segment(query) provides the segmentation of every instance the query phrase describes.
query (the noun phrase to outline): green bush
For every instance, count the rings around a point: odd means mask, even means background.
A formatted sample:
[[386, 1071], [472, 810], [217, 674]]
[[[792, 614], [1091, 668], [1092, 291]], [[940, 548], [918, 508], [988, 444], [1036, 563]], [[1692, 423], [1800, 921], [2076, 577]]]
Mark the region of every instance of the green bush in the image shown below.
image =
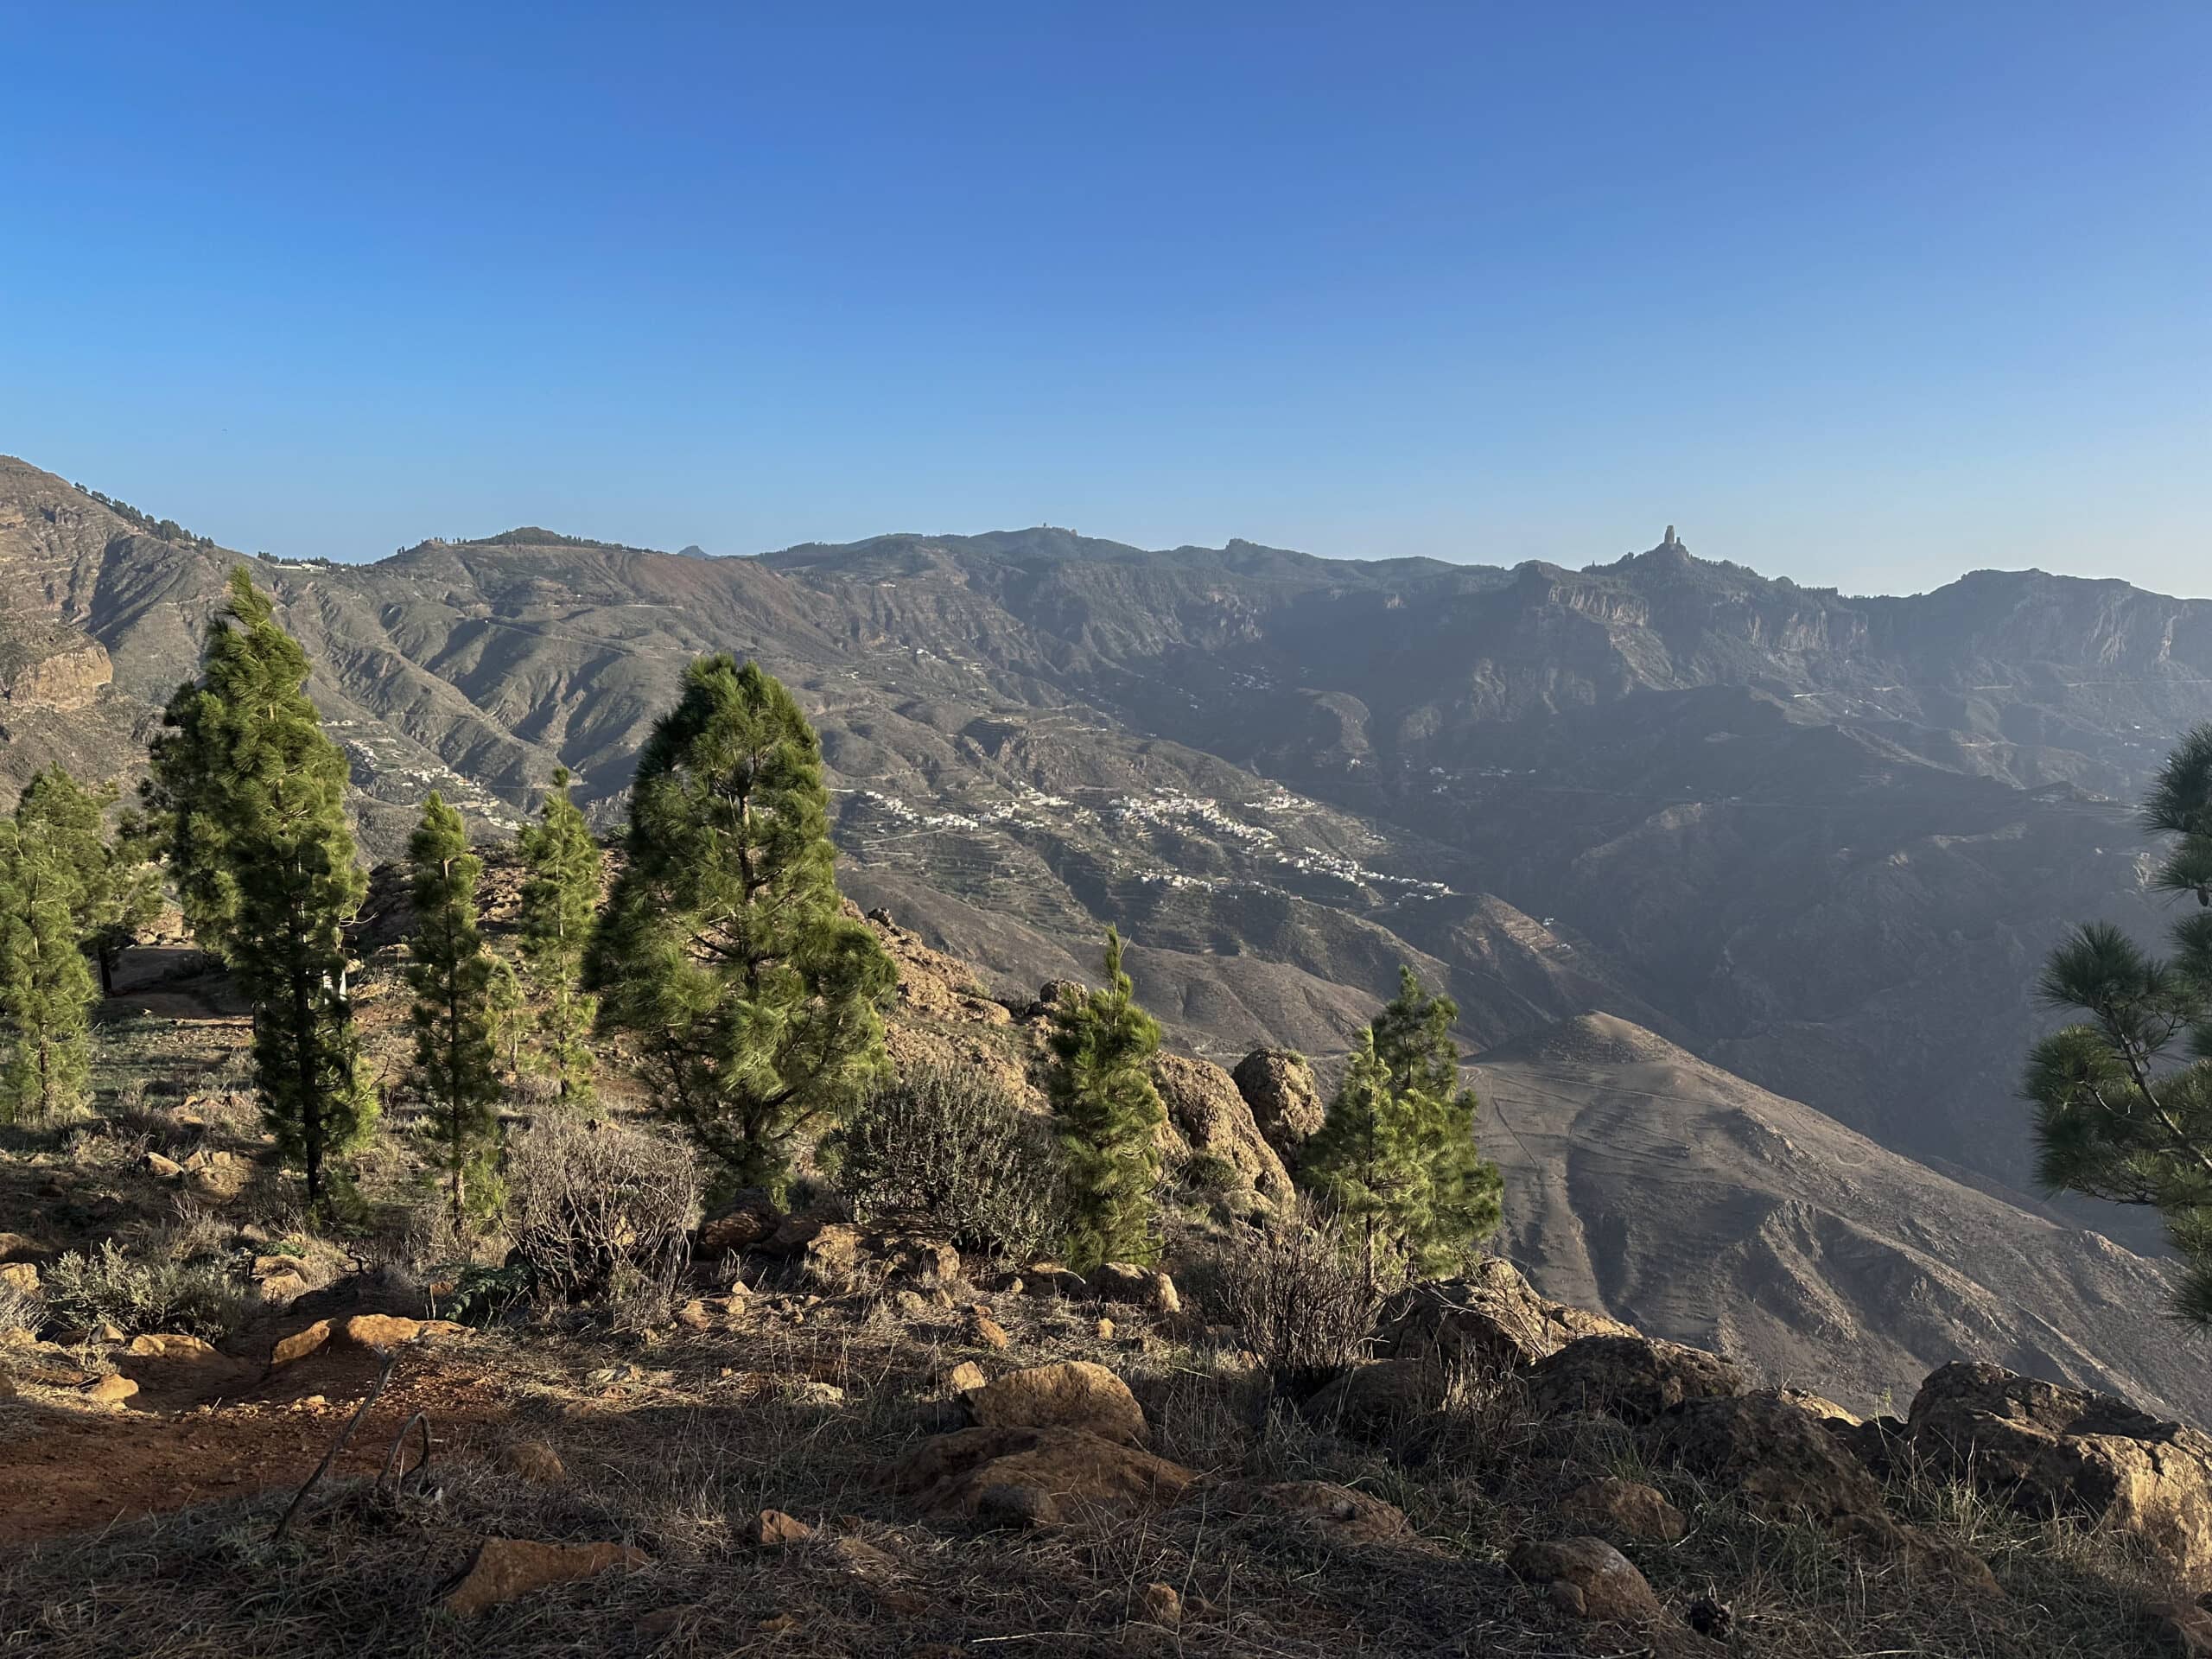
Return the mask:
[[1026, 1261], [1054, 1253], [1065, 1230], [1065, 1172], [1058, 1147], [1044, 1121], [1024, 1113], [1007, 1094], [973, 1071], [925, 1067], [874, 1093], [849, 1121], [829, 1149], [836, 1161], [838, 1183], [857, 1217], [870, 1224], [901, 1226], [944, 1236], [963, 1249]]
[[41, 1286], [48, 1323], [59, 1326], [89, 1331], [110, 1324], [126, 1333], [183, 1333], [213, 1340], [232, 1334], [242, 1325], [249, 1306], [245, 1294], [217, 1268], [170, 1261], [133, 1262], [111, 1238], [88, 1256], [73, 1251], [63, 1255], [47, 1270]]

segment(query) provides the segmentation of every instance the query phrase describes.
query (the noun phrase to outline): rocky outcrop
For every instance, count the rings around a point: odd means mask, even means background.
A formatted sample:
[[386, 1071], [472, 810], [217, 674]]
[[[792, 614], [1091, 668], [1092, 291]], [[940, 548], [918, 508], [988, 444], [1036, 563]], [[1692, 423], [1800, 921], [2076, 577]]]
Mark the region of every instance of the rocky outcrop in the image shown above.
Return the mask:
[[1962, 1548], [1897, 1520], [1887, 1510], [1882, 1487], [1812, 1415], [1774, 1390], [1726, 1397], [1694, 1398], [1669, 1409], [1656, 1424], [1650, 1439], [1656, 1448], [1771, 1520], [1808, 1522], [1847, 1544], [1940, 1573], [1964, 1588], [1993, 1596], [2001, 1593], [1986, 1562]]
[[1246, 1056], [1231, 1072], [1232, 1080], [1247, 1105], [1262, 1135], [1287, 1162], [1294, 1162], [1298, 1147], [1320, 1129], [1326, 1113], [1311, 1065], [1294, 1050], [1262, 1048]]
[[[1598, 1335], [1575, 1340], [1528, 1368], [1527, 1379], [1531, 1408], [1540, 1414], [1590, 1413], [1613, 1416], [1629, 1423], [1646, 1423], [1685, 1402], [1740, 1395], [1749, 1385], [1741, 1370], [1726, 1359], [1687, 1345], [1636, 1335]], [[1808, 1427], [1815, 1427], [1808, 1415], [1799, 1414]]]
[[1356, 1367], [1332, 1380], [1301, 1404], [1301, 1414], [1314, 1426], [1355, 1440], [1383, 1440], [1402, 1433], [1444, 1402], [1450, 1380], [1444, 1368], [1426, 1358], [1387, 1360]]
[[1108, 1262], [1084, 1276], [1089, 1290], [1101, 1300], [1141, 1306], [1160, 1315], [1170, 1316], [1181, 1313], [1181, 1298], [1172, 1276], [1160, 1270], [1128, 1263]]
[[1637, 1336], [1632, 1328], [1599, 1314], [1551, 1301], [1537, 1294], [1510, 1261], [1491, 1256], [1463, 1278], [1414, 1286], [1397, 1294], [1383, 1309], [1379, 1327], [1389, 1350], [1402, 1357], [1428, 1355], [1446, 1363], [1484, 1370], [1531, 1363], [1548, 1357], [1569, 1343], [1591, 1335]]
[[1287, 1199], [1293, 1185], [1281, 1156], [1261, 1132], [1250, 1108], [1228, 1073], [1212, 1063], [1162, 1052], [1153, 1058], [1153, 1077], [1166, 1110], [1170, 1150], [1211, 1157], [1233, 1168], [1240, 1180], [1271, 1203]]
[[1546, 1588], [1554, 1605], [1569, 1616], [1604, 1623], [1643, 1624], [1663, 1618], [1666, 1610], [1640, 1571], [1611, 1545], [1592, 1536], [1544, 1541], [1524, 1541], [1510, 1552], [1507, 1566], [1522, 1581]]
[[2031, 1514], [2065, 1514], [2142, 1537], [2199, 1585], [2212, 1581], [2212, 1437], [2177, 1423], [2160, 1421], [2115, 1398], [2023, 1376], [1989, 1363], [1956, 1362], [1929, 1375], [1911, 1406], [1908, 1420], [1913, 1446]]
[[803, 1269], [809, 1282], [822, 1291], [834, 1294], [896, 1286], [934, 1290], [958, 1281], [962, 1266], [957, 1249], [944, 1239], [906, 1233], [867, 1234], [849, 1224], [834, 1223], [821, 1225], [802, 1248]]
[[1415, 1535], [1408, 1517], [1398, 1508], [1370, 1495], [1330, 1482], [1308, 1480], [1271, 1484], [1259, 1489], [1256, 1495], [1264, 1507], [1294, 1520], [1333, 1542], [1353, 1545], [1399, 1542]]
[[1197, 1478], [1193, 1471], [1124, 1442], [1073, 1428], [987, 1425], [927, 1440], [892, 1471], [893, 1489], [909, 1495], [923, 1513], [961, 1515], [992, 1525], [1043, 1527], [1087, 1514], [1121, 1514], [1172, 1503]]
[[112, 665], [106, 650], [95, 640], [67, 628], [33, 627], [11, 639], [0, 639], [0, 702], [16, 707], [36, 707], [67, 712], [85, 707], [114, 680]]
[[1142, 1409], [1122, 1379], [1102, 1365], [1083, 1361], [1071, 1361], [1018, 1370], [963, 1396], [976, 1426], [987, 1427], [1062, 1427], [1132, 1446], [1145, 1446], [1150, 1436]]
[[1559, 1513], [1571, 1523], [1617, 1542], [1671, 1544], [1680, 1541], [1688, 1530], [1688, 1520], [1653, 1486], [1618, 1477], [1606, 1477], [1588, 1482], [1567, 1493], [1559, 1504]]

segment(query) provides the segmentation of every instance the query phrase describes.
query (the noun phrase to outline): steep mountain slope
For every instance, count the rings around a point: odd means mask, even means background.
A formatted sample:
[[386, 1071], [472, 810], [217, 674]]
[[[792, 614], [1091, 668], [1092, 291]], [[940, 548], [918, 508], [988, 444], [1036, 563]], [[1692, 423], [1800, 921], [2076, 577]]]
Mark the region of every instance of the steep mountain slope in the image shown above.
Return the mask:
[[[2025, 997], [2034, 963], [2069, 920], [2101, 914], [2154, 931], [2127, 802], [2178, 728], [2212, 714], [2212, 605], [2031, 573], [1982, 573], [1917, 599], [1853, 600], [1691, 557], [1678, 541], [1589, 570], [1331, 561], [1243, 543], [1156, 554], [1046, 529], [969, 537], [899, 536], [731, 561], [659, 555], [521, 530], [474, 543], [429, 543], [370, 566], [257, 565], [320, 664], [314, 691], [352, 752], [367, 840], [386, 853], [434, 781], [494, 826], [515, 822], [556, 761], [576, 770], [595, 811], [615, 814], [635, 749], [690, 654], [713, 649], [755, 655], [793, 686], [822, 731], [855, 882], [1013, 981], [1087, 962], [1108, 919], [1158, 952], [1154, 988], [1198, 1036], [1232, 1049], [1263, 1039], [1332, 1051], [1408, 959], [1459, 997], [1470, 1044], [1499, 1043], [1595, 1007], [1623, 1016], [1902, 1150], [2017, 1185], [2028, 1173], [2013, 1069], [2037, 1018]], [[160, 541], [51, 474], [0, 461], [0, 561], [12, 631], [57, 627], [105, 649], [113, 663], [112, 768], [127, 767], [151, 705], [186, 671], [231, 555]], [[63, 740], [29, 719], [10, 770]]]
[[2035, 1375], [2104, 1389], [2126, 1389], [2159, 1409], [2202, 1419], [2212, 1402], [2199, 1351], [2153, 1314], [2169, 1291], [2163, 1270], [2094, 1232], [2074, 1229], [1939, 1175], [1841, 1127], [1818, 1111], [1760, 1090], [1623, 1020], [1591, 1014], [1490, 1052], [1478, 1068], [1486, 1106], [1486, 1146], [1508, 1173], [1503, 1249], [1550, 1295], [1599, 1308], [1660, 1335], [1751, 1358], [1770, 1375], [1865, 1409], [1907, 1395], [1929, 1369], [1957, 1358], [1987, 1359]]

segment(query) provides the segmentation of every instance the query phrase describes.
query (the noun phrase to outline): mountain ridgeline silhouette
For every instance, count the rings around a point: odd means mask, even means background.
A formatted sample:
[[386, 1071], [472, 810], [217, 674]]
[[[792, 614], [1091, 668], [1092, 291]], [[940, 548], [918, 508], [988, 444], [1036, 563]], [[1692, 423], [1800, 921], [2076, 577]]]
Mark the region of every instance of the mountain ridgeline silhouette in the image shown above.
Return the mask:
[[[822, 735], [848, 889], [1010, 987], [1083, 974], [1105, 922], [1130, 938], [1129, 969], [1174, 1037], [1227, 1058], [1265, 1041], [1336, 1056], [1408, 963], [1458, 1001], [1471, 1050], [1536, 1038], [1592, 1012], [1616, 1018], [2028, 1214], [2031, 1149], [2015, 1071], [2042, 1019], [2029, 998], [2037, 964], [2067, 924], [2104, 916], [2147, 938], [2159, 927], [2131, 803], [2178, 731], [2212, 715], [2212, 603], [2034, 572], [1980, 571], [1923, 596], [1858, 599], [1694, 556], [1679, 539], [1577, 571], [1547, 563], [1337, 561], [1244, 542], [1154, 552], [1048, 527], [963, 537], [900, 534], [740, 558], [655, 553], [522, 528], [478, 542], [429, 541], [368, 565], [259, 560], [254, 572], [317, 664], [310, 690], [349, 757], [364, 841], [389, 856], [434, 786], [497, 834], [519, 823], [558, 765], [598, 823], [615, 821], [639, 744], [696, 654], [753, 656], [790, 686]], [[190, 671], [234, 552], [157, 537], [52, 474], [0, 460], [0, 711], [10, 784], [55, 758], [92, 777], [130, 777], [165, 696]]]

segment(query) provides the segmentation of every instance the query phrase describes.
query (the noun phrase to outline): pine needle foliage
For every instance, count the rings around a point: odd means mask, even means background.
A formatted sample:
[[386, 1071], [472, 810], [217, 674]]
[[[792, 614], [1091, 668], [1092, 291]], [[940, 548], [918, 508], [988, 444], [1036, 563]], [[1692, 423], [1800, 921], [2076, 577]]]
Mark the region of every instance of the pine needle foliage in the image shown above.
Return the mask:
[[1429, 995], [1411, 968], [1402, 968], [1400, 994], [1376, 1015], [1357, 1044], [1321, 1129], [1304, 1148], [1300, 1182], [1338, 1214], [1359, 1248], [1363, 1272], [1370, 1288], [1391, 1279], [1443, 1277], [1464, 1267], [1500, 1220], [1502, 1180], [1496, 1165], [1480, 1157], [1475, 1134], [1479, 1103], [1474, 1090], [1461, 1084], [1458, 1052], [1451, 1034], [1458, 1010], [1450, 998]]
[[523, 1048], [535, 1025], [519, 974], [507, 957], [495, 950], [487, 953], [490, 969], [489, 1003], [492, 1043], [504, 1077], [511, 1081], [521, 1077], [524, 1065]]
[[415, 995], [410, 1015], [415, 1039], [410, 1083], [430, 1111], [428, 1145], [433, 1164], [445, 1183], [454, 1225], [461, 1230], [497, 1208], [498, 1103], [501, 1091], [492, 1034], [493, 965], [477, 925], [477, 888], [484, 866], [470, 850], [461, 814], [433, 791], [409, 843], [414, 925], [406, 979]]
[[2038, 997], [2049, 1007], [2086, 1014], [2037, 1043], [2029, 1058], [2024, 1089], [2034, 1111], [2039, 1179], [2046, 1187], [2158, 1210], [2182, 1263], [2171, 1312], [2178, 1320], [2200, 1329], [2212, 1328], [2212, 723], [2188, 732], [2156, 778], [2141, 814], [2146, 829], [2174, 837], [2152, 886], [2195, 904], [2173, 928], [2173, 955], [2157, 957], [2108, 922], [2079, 926], [2050, 957], [2037, 986]]
[[597, 1001], [582, 988], [584, 960], [601, 893], [604, 858], [581, 811], [568, 796], [569, 773], [557, 769], [537, 824], [525, 827], [518, 840], [528, 875], [519, 894], [521, 957], [542, 1005], [536, 1025], [540, 1041], [533, 1052], [540, 1070], [555, 1082], [560, 1099], [572, 1106], [587, 1106], [592, 1099], [594, 1060], [589, 1041], [597, 1013]]
[[159, 912], [160, 887], [144, 824], [132, 814], [111, 834], [108, 818], [118, 796], [112, 785], [95, 790], [79, 784], [64, 768], [55, 766], [34, 774], [19, 798], [15, 815], [19, 825], [39, 825], [56, 855], [67, 864], [74, 890], [70, 910], [79, 936], [98, 969], [101, 991], [111, 992], [114, 963], [119, 952]]
[[1148, 1066], [1160, 1045], [1159, 1025], [1135, 1001], [1133, 981], [1122, 968], [1122, 941], [1110, 926], [1105, 938], [1103, 988], [1068, 994], [1054, 1013], [1050, 1044], [1056, 1060], [1049, 1090], [1068, 1169], [1067, 1265], [1082, 1273], [1109, 1261], [1147, 1265], [1156, 1261], [1162, 1248], [1157, 1198], [1160, 1165], [1157, 1135], [1166, 1116]]
[[690, 664], [677, 705], [658, 721], [639, 756], [625, 845], [626, 858], [588, 956], [587, 982], [601, 995], [601, 1028], [633, 1036], [671, 1112], [723, 1169], [728, 1185], [782, 1189], [799, 1141], [830, 1128], [887, 1074], [880, 1009], [895, 990], [895, 969], [870, 929], [844, 914], [836, 887], [818, 739], [786, 690], [756, 664], [719, 655]]
[[347, 762], [325, 733], [304, 690], [310, 667], [303, 647], [276, 623], [270, 602], [240, 567], [232, 571], [228, 602], [210, 629], [200, 677], [177, 689], [154, 743], [148, 800], [158, 814], [171, 878], [195, 939], [224, 959], [253, 1010], [253, 1061], [262, 1115], [282, 1156], [302, 1170], [311, 1206], [330, 1198], [329, 1162], [366, 1141], [376, 1122], [375, 1101], [359, 1076], [358, 1035], [352, 1015], [343, 928], [357, 912], [368, 884], [343, 807]]
[[74, 910], [80, 888], [67, 851], [41, 823], [0, 820], [0, 1123], [35, 1127], [53, 1123], [82, 1110], [88, 1093], [91, 1014], [99, 996]]

